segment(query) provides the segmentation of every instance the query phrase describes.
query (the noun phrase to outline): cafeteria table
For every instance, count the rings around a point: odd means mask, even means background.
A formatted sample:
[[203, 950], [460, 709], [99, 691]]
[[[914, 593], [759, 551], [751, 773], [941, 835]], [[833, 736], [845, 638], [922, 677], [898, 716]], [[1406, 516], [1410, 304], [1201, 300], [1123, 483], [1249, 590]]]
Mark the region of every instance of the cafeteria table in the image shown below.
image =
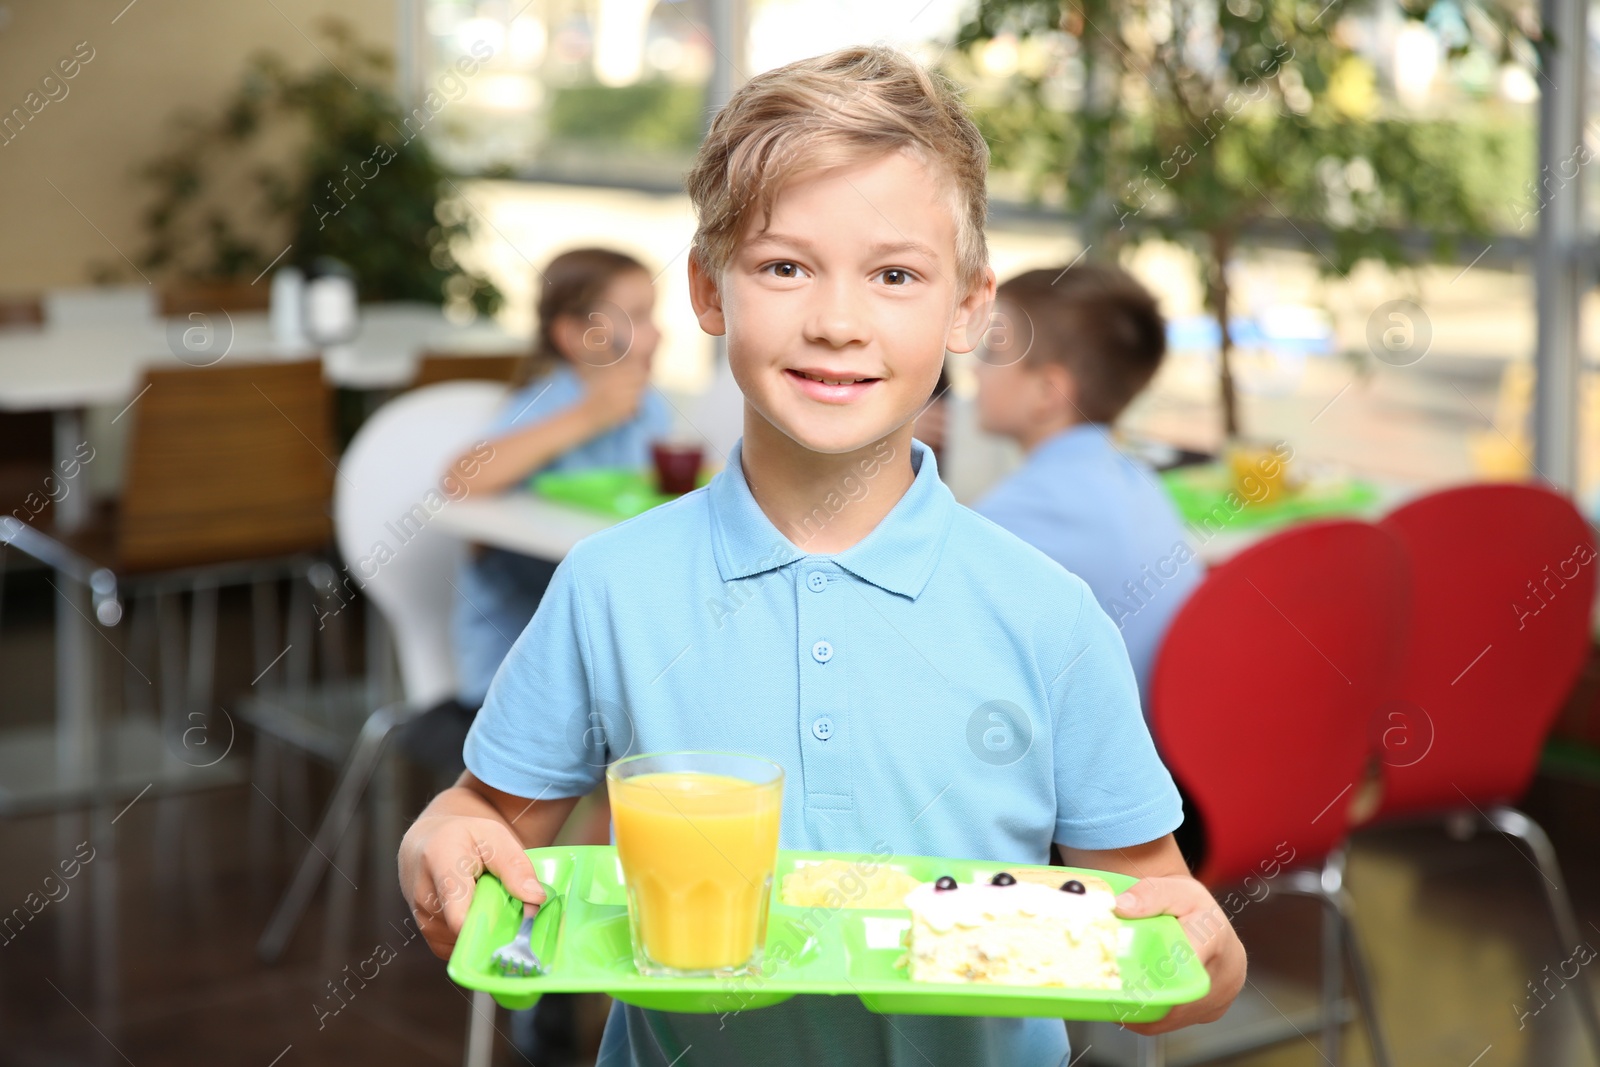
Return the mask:
[[[138, 384], [146, 369], [210, 365], [224, 361], [301, 360], [321, 353], [325, 377], [333, 386], [366, 391], [400, 388], [413, 379], [423, 350], [460, 355], [513, 354], [525, 350], [526, 342], [491, 323], [453, 324], [438, 307], [419, 303], [381, 303], [361, 306], [358, 334], [346, 344], [320, 347], [275, 341], [265, 312], [218, 312], [170, 319], [131, 316], [124, 321], [0, 329], [0, 411], [52, 413], [54, 472], [66, 491], [53, 508], [57, 530], [72, 531], [88, 518], [88, 498], [80, 489], [84, 474], [72, 461], [85, 436], [84, 410], [96, 406], [120, 408], [114, 423], [136, 406]], [[95, 665], [96, 607], [90, 588], [58, 566], [56, 625], [56, 717], [53, 729], [12, 729], [0, 734], [0, 814], [81, 802], [103, 791], [118, 796], [154, 782], [166, 786], [217, 771], [187, 766], [167, 753], [154, 726], [125, 721], [106, 747], [109, 771], [102, 771], [95, 714], [98, 695]], [[0, 516], [0, 544], [13, 536]]]
[[[581, 539], [615, 524], [620, 519], [543, 498], [528, 490], [515, 490], [494, 496], [471, 496], [447, 504], [434, 520], [444, 529], [467, 541], [558, 562]], [[1205, 537], [1191, 536], [1191, 547], [1198, 559], [1211, 567], [1284, 528], [1280, 525], [1240, 525]], [[1381, 483], [1374, 504], [1347, 517], [1374, 520], [1408, 498], [1415, 491], [1388, 483]]]

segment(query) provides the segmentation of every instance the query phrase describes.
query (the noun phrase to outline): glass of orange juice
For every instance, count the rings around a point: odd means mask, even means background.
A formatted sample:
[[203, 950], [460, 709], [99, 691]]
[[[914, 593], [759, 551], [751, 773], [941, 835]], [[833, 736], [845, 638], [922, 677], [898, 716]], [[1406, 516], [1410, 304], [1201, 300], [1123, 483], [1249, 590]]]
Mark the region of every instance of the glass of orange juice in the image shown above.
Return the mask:
[[1246, 501], [1255, 504], [1264, 504], [1284, 498], [1292, 489], [1287, 458], [1280, 455], [1280, 450], [1268, 444], [1249, 441], [1232, 441], [1225, 448], [1226, 461], [1230, 472], [1234, 491]]
[[635, 755], [612, 764], [606, 775], [619, 859], [627, 892], [630, 932], [635, 963], [640, 974], [657, 977], [702, 977], [752, 973], [760, 967], [778, 845], [784, 771], [777, 763], [751, 756], [707, 751]]

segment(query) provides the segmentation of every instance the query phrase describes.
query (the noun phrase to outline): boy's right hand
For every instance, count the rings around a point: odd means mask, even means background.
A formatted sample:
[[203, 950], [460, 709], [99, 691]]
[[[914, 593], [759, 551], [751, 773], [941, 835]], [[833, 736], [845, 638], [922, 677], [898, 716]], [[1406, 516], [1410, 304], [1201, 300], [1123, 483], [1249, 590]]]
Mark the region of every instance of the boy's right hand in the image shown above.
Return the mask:
[[495, 875], [512, 895], [527, 903], [542, 904], [547, 896], [520, 842], [506, 822], [491, 818], [425, 813], [407, 830], [398, 853], [401, 887], [421, 932], [435, 955], [448, 959], [465, 918], [477, 877], [486, 870]]

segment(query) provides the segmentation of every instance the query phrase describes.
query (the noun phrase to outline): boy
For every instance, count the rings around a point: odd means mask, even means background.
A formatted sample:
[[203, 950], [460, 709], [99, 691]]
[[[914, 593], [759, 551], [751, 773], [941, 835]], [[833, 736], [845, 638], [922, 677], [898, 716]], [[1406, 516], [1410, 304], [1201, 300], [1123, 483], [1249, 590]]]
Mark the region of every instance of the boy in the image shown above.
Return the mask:
[[[986, 147], [950, 89], [890, 49], [861, 47], [803, 61], [750, 80], [717, 116], [687, 183], [700, 221], [689, 264], [693, 303], [704, 330], [727, 335], [730, 363], [745, 400], [745, 434], [712, 485], [582, 542], [562, 563], [539, 610], [496, 677], [466, 745], [467, 772], [417, 819], [400, 848], [401, 885], [432, 948], [447, 954], [469, 903], [456, 874], [489, 869], [526, 902], [545, 897], [521, 849], [549, 844], [577, 798], [601, 782], [605, 764], [631, 752], [709, 748], [762, 755], [786, 768], [780, 847], [1047, 862], [1054, 841], [1072, 863], [1142, 875], [1119, 905], [1124, 915], [1177, 914], [1213, 977], [1211, 996], [1173, 1011], [1161, 1029], [1217, 1017], [1244, 982], [1244, 952], [1209, 894], [1189, 876], [1169, 834], [1179, 820], [1179, 798], [1150, 743], [1121, 641], [1082, 583], [1025, 544], [955, 503], [910, 427], [933, 387], [946, 349], [971, 352], [985, 324], [994, 284], [983, 243]], [[1060, 1021], [878, 1016], [844, 997], [804, 997], [732, 1015], [675, 1015], [614, 1004], [598, 1061], [605, 1065], [865, 1064], [1054, 1067], [1069, 1060]]]
[[1152, 471], [1117, 451], [1109, 428], [1155, 374], [1165, 353], [1165, 325], [1152, 295], [1134, 278], [1113, 265], [1087, 264], [1060, 270], [1036, 270], [1019, 275], [998, 287], [997, 314], [1008, 329], [990, 331], [988, 349], [977, 367], [979, 420], [983, 430], [1014, 439], [1027, 453], [1026, 463], [975, 505], [975, 510], [1035, 547], [1084, 580], [1122, 634], [1142, 694], [1147, 694], [1152, 663], [1169, 623], [1202, 577], [1202, 567], [1194, 560], [1180, 518]]

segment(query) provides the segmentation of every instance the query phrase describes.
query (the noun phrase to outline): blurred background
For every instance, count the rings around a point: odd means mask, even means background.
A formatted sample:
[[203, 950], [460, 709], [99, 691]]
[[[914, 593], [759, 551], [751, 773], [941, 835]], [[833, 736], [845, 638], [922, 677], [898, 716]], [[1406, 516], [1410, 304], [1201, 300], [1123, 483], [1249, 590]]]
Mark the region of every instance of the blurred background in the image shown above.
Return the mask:
[[[1168, 320], [1168, 359], [1118, 425], [1121, 445], [1183, 488], [1245, 447], [1287, 443], [1307, 506], [1211, 535], [1194, 525], [1217, 497], [1183, 511], [1211, 563], [1309, 517], [1379, 515], [1447, 486], [1537, 483], [1559, 491], [1583, 532], [1600, 512], [1600, 398], [1592, 112], [1600, 23], [1581, 0], [1125, 0], [345, 0], [261, 0], [211, 5], [158, 0], [0, 2], [0, 490], [5, 527], [0, 630], [0, 1064], [403, 1062], [592, 1062], [605, 998], [570, 1002], [560, 1042], [456, 986], [407, 926], [392, 864], [399, 833], [451, 767], [429, 759], [429, 739], [385, 745], [388, 727], [451, 694], [440, 584], [387, 559], [423, 531], [553, 559], [601, 520], [539, 500], [526, 512], [414, 506], [489, 409], [470, 388], [439, 410], [464, 430], [433, 445], [376, 419], [431, 384], [506, 381], [530, 344], [541, 268], [562, 251], [597, 244], [633, 255], [654, 277], [660, 333], [650, 384], [714, 468], [739, 430], [723, 354], [690, 311], [684, 261], [695, 221], [680, 182], [714, 110], [749, 76], [843, 45], [888, 42], [956, 80], [992, 147], [990, 249], [997, 275], [1112, 259], [1151, 288]], [[1524, 622], [1531, 605], [1583, 600], [1560, 663], [1531, 658], [1494, 694], [1495, 715], [1533, 730], [1508, 782], [1439, 819], [1352, 827], [1348, 877], [1393, 1062], [1456, 1067], [1600, 1063], [1600, 1026], [1578, 963], [1600, 940], [1600, 668], [1590, 663], [1592, 579], [1561, 601], [1530, 556], [1494, 623]], [[1168, 1060], [1259, 1065], [1378, 1062], [1353, 994], [1324, 992], [1325, 918], [1286, 888], [1237, 917], [1259, 975], [1252, 1006], [1214, 1039], [1171, 1044]], [[977, 426], [975, 357], [950, 356], [940, 470], [961, 501], [974, 502], [1023, 460], [1017, 447]], [[1520, 842], [1495, 805], [1514, 802], [1546, 829], [1566, 876]], [[1131, 1063], [1150, 1052], [1110, 1033], [1084, 1062]], [[1482, 537], [1432, 554], [1465, 570], [1497, 546]], [[1427, 738], [1448, 732], [1432, 708], [1394, 722]], [[1381, 719], [1376, 763], [1410, 767], [1395, 751]], [[386, 479], [384, 457], [413, 456], [412, 478]], [[1230, 652], [1247, 666], [1256, 634], [1237, 631]], [[389, 945], [377, 977], [349, 978]]]

